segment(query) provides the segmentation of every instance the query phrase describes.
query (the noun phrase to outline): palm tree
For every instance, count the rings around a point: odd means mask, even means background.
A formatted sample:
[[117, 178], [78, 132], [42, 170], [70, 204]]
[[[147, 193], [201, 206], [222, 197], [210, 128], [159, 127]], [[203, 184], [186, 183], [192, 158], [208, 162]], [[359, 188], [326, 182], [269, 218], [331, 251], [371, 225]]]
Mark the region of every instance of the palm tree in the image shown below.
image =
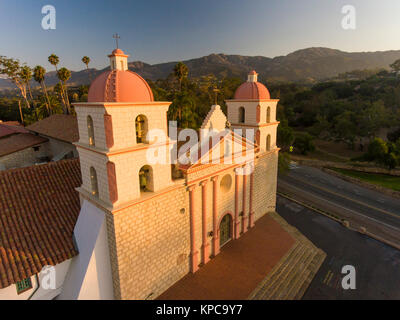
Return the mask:
[[28, 89], [29, 95], [31, 99], [32, 101], [33, 99], [30, 84], [30, 82], [32, 78], [32, 70], [30, 67], [26, 66], [22, 66], [20, 72], [20, 76], [21, 78], [25, 83]]
[[51, 54], [48, 58], [49, 63], [55, 66], [56, 70], [57, 71], [58, 71], [57, 66], [59, 63], [59, 57], [56, 55], [55, 54]]
[[90, 62], [90, 58], [88, 56], [84, 56], [82, 59], [82, 61], [86, 66], [87, 72], [88, 70], [89, 78], [90, 83], [91, 81], [91, 73], [90, 75], [88, 65]]
[[[59, 63], [59, 57], [53, 53], [48, 58], [49, 63], [55, 66], [56, 72], [58, 76], [58, 70], [57, 66]], [[61, 86], [61, 94], [60, 94], [62, 101], [63, 106], [64, 104], [64, 112], [67, 108], [66, 100], [65, 98], [63, 89], [62, 85], [61, 80], [59, 82]]]
[[47, 102], [47, 110], [49, 115], [52, 113], [51, 106], [45, 83], [45, 76], [46, 70], [42, 66], [38, 65], [34, 68], [33, 72], [33, 76], [34, 80], [40, 84], [43, 92], [46, 98]]
[[67, 89], [66, 83], [71, 76], [71, 72], [66, 68], [64, 67], [59, 70], [58, 69], [57, 75], [59, 79], [62, 83], [62, 91], [64, 91], [67, 107], [67, 112], [69, 115], [70, 111], [70, 107]]
[[174, 75], [178, 80], [180, 85], [180, 91], [182, 91], [182, 85], [183, 81], [187, 78], [189, 70], [187, 66], [182, 62], [178, 62], [175, 66], [173, 71]]

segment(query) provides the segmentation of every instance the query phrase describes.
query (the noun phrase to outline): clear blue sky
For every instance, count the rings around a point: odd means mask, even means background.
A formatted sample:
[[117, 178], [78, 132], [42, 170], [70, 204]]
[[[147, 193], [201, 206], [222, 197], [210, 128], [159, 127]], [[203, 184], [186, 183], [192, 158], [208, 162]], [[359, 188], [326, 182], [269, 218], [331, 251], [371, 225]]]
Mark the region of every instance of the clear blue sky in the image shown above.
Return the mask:
[[[394, 0], [230, 0], [147, 0], [143, 1], [73, 0], [0, 0], [0, 55], [18, 58], [32, 66], [40, 64], [49, 70], [53, 69], [47, 62], [47, 56], [54, 52], [61, 58], [61, 65], [79, 71], [84, 65], [79, 61], [84, 54], [92, 58], [91, 66], [99, 68], [105, 67], [108, 63], [107, 55], [115, 46], [112, 34], [117, 32], [121, 35], [120, 46], [130, 56], [129, 61], [139, 60], [149, 63], [154, 63], [190, 59], [214, 53], [273, 56], [285, 55], [295, 50], [313, 46], [320, 46], [334, 48], [346, 51], [374, 51], [394, 49], [400, 49], [400, 0]], [[354, 5], [357, 11], [357, 30], [343, 30], [341, 26], [342, 15], [341, 9], [344, 4]], [[55, 5], [56, 11], [56, 30], [42, 30], [41, 25], [42, 16], [41, 7], [47, 4]]]

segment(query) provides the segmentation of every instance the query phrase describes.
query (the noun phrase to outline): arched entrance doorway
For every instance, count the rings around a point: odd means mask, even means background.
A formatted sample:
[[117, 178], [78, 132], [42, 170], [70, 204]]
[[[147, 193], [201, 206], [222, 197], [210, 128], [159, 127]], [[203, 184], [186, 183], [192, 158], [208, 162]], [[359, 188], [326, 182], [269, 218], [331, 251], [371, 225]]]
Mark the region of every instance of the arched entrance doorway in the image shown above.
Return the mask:
[[220, 247], [221, 247], [226, 244], [226, 243], [232, 239], [232, 218], [230, 214], [226, 214], [222, 219], [220, 223], [219, 229]]

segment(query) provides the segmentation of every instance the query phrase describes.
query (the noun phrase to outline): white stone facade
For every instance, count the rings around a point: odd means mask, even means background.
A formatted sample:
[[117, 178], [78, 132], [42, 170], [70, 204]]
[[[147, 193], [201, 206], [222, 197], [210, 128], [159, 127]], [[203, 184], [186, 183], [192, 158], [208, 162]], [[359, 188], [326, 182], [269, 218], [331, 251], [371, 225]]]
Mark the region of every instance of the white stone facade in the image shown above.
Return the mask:
[[[83, 184], [80, 190], [82, 200], [87, 200], [105, 212], [107, 224], [107, 238], [111, 263], [114, 299], [154, 299], [189, 272], [196, 272], [198, 268], [219, 253], [220, 220], [228, 213], [232, 218], [231, 238], [236, 239], [253, 226], [258, 219], [268, 212], [275, 210], [278, 155], [279, 150], [276, 146], [276, 110], [277, 100], [259, 101], [232, 101], [228, 103], [228, 119], [233, 128], [260, 130], [259, 149], [254, 158], [244, 163], [220, 164], [194, 164], [183, 168], [184, 178], [172, 181], [170, 164], [151, 164], [152, 178], [150, 192], [140, 192], [139, 181], [139, 169], [148, 164], [146, 156], [149, 149], [157, 147], [169, 150], [173, 143], [169, 138], [153, 143], [136, 143], [135, 121], [138, 115], [146, 116], [146, 129], [157, 129], [168, 133], [166, 114], [169, 106], [168, 102], [131, 103], [81, 103], [76, 105], [80, 139], [77, 145], [80, 158]], [[225, 129], [226, 118], [218, 106], [214, 106], [202, 125], [206, 129]], [[91, 195], [92, 181], [90, 167], [97, 171], [98, 197]], [[95, 145], [90, 146], [87, 119], [89, 115], [93, 120]], [[245, 122], [240, 124], [238, 110], [242, 105], [246, 110]], [[245, 165], [248, 170], [246, 175], [237, 174]], [[270, 138], [269, 151], [266, 145], [268, 134]], [[271, 110], [267, 119], [268, 106]]]

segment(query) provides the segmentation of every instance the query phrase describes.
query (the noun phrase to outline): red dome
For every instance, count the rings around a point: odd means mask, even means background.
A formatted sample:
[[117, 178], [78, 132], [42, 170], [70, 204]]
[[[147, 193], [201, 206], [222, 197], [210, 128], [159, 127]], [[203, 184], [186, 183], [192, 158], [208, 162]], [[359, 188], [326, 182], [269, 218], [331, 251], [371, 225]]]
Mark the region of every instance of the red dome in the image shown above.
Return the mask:
[[88, 96], [88, 102], [150, 102], [154, 101], [152, 90], [146, 81], [141, 76], [131, 71], [113, 70], [104, 72], [97, 77], [92, 83], [89, 89]]
[[234, 95], [234, 99], [243, 100], [270, 100], [270, 94], [267, 88], [261, 83], [257, 82], [258, 75], [256, 71], [252, 70], [248, 75], [248, 81], [239, 86]]
[[112, 53], [113, 54], [124, 54], [124, 52], [120, 49], [116, 48], [118, 49], [114, 49]]

